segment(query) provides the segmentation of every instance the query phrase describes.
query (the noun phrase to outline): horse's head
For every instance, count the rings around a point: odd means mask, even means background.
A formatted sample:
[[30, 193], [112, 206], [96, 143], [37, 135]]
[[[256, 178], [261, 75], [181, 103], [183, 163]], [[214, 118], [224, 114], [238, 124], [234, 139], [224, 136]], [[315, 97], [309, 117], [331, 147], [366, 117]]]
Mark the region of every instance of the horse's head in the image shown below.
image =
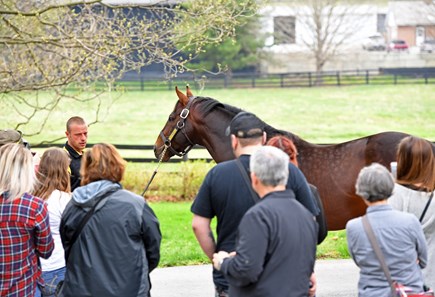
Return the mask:
[[178, 100], [165, 125], [161, 131], [159, 136], [156, 141], [154, 147], [154, 151], [156, 158], [162, 158], [162, 161], [168, 161], [173, 155], [184, 156], [194, 145], [194, 144], [189, 137], [186, 131], [186, 125], [192, 104], [195, 99], [188, 86], [186, 88], [186, 94], [184, 94], [176, 87], [176, 91], [178, 98]]

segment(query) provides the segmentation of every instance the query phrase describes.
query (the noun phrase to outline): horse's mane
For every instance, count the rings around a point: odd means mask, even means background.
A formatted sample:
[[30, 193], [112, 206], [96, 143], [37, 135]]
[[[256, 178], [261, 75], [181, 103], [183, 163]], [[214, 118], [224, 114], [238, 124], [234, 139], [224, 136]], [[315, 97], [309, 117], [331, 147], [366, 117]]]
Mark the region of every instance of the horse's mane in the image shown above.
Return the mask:
[[[215, 99], [208, 97], [196, 97], [196, 99], [200, 104], [201, 111], [206, 115], [215, 109], [219, 107], [235, 115], [245, 110], [228, 104], [222, 103]], [[276, 135], [284, 135], [288, 137], [294, 141], [295, 135], [287, 131], [277, 129], [271, 126], [263, 121], [268, 138], [272, 137]]]
[[208, 97], [196, 97], [196, 101], [197, 100], [201, 103], [200, 106], [202, 112], [206, 115], [211, 112], [214, 108], [220, 107], [232, 113], [236, 114], [244, 110], [241, 109], [227, 104], [225, 104], [220, 102], [215, 99]]

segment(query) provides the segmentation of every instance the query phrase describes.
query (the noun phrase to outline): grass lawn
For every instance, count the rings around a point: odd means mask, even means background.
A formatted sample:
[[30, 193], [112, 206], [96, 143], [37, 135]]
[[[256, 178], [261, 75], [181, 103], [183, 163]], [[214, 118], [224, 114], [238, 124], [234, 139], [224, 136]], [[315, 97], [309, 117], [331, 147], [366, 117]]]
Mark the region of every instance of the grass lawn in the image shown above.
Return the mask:
[[[290, 131], [311, 142], [320, 143], [332, 143], [345, 141], [375, 133], [392, 130], [414, 134], [435, 141], [435, 106], [434, 101], [435, 85], [420, 85], [388, 85], [340, 87], [260, 89], [214, 89], [201, 91], [193, 90], [194, 95], [207, 96], [255, 113], [266, 122], [274, 127]], [[89, 130], [89, 143], [106, 142], [117, 144], [153, 144], [166, 121], [176, 102], [177, 98], [174, 91], [138, 91], [108, 95], [103, 101], [111, 102], [112, 98], [117, 98], [107, 114], [103, 112], [101, 116], [102, 122], [91, 126]], [[44, 133], [27, 139], [33, 144], [44, 140], [51, 140], [64, 135], [66, 121], [70, 116], [79, 115], [91, 119], [96, 107], [66, 103], [54, 112]], [[14, 126], [19, 119], [15, 114], [2, 107], [0, 118], [4, 127]], [[39, 121], [33, 121], [28, 128], [29, 131], [34, 129]]]
[[[175, 266], [186, 265], [203, 264], [209, 263], [208, 258], [204, 255], [195, 238], [191, 226], [192, 215], [190, 211], [191, 202], [181, 202], [175, 203], [163, 202], [151, 203], [150, 204], [160, 221], [163, 238], [161, 248], [161, 260], [159, 267]], [[340, 259], [349, 257], [345, 235], [345, 231], [332, 231], [321, 245], [318, 246], [317, 253], [317, 258], [322, 259]], [[213, 231], [214, 230], [216, 221], [212, 220]]]
[[[215, 98], [222, 102], [236, 106], [255, 113], [269, 124], [277, 128], [291, 131], [308, 141], [316, 143], [337, 143], [384, 131], [399, 131], [409, 133], [435, 141], [435, 85], [413, 85], [375, 85], [342, 87], [267, 89], [218, 89], [199, 91], [193, 89], [193, 94]], [[190, 224], [192, 216], [189, 210], [191, 202], [205, 174], [214, 164], [202, 162], [190, 162], [179, 164], [162, 164], [147, 194], [148, 201], [155, 201], [162, 197], [184, 202], [171, 203], [165, 202], [152, 202], [151, 205], [160, 220], [163, 237], [161, 266], [208, 263], [195, 239]], [[177, 99], [174, 91], [147, 91], [143, 92], [127, 92], [120, 95], [106, 115], [101, 115], [102, 122], [91, 126], [89, 130], [89, 143], [106, 142], [117, 144], [137, 144], [148, 145], [154, 143], [174, 106]], [[54, 113], [43, 134], [28, 138], [31, 144], [54, 139], [64, 135], [66, 119], [74, 115], [82, 115], [85, 119], [91, 118], [96, 109], [92, 104], [79, 106], [70, 103], [61, 105]], [[157, 164], [135, 164], [129, 163], [123, 184], [128, 189], [140, 195]], [[344, 231], [330, 232], [325, 242], [318, 246], [318, 258], [343, 258], [348, 257], [345, 235]], [[4, 128], [13, 127], [20, 119], [3, 105], [0, 116]], [[133, 157], [153, 157], [152, 151], [140, 151]], [[35, 119], [24, 131], [35, 129], [40, 123]]]

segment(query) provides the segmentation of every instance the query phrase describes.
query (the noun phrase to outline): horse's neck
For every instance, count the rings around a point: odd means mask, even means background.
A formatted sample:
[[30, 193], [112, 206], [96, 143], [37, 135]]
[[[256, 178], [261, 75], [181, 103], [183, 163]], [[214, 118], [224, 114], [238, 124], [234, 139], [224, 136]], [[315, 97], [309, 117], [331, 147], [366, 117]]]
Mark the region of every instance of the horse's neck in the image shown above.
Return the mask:
[[[231, 120], [231, 117], [225, 116], [229, 118], [227, 118], [220, 116], [218, 120], [210, 118], [197, 125], [197, 130], [195, 134], [202, 136], [195, 139], [195, 142], [200, 145], [205, 147], [210, 154], [213, 159], [218, 163], [224, 161], [234, 159], [234, 155], [231, 146], [231, 142], [229, 136], [225, 135], [225, 131]], [[213, 116], [210, 113], [209, 116]], [[218, 126], [216, 123], [219, 122]]]

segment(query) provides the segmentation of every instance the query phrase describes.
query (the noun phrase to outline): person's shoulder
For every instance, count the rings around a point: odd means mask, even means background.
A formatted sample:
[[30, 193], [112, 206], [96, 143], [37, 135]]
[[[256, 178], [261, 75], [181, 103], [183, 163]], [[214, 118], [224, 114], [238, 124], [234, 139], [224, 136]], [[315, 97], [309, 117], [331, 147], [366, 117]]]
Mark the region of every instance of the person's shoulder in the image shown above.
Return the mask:
[[234, 170], [234, 168], [236, 168], [237, 167], [236, 160], [229, 160], [216, 164], [208, 173], [209, 175], [213, 175], [226, 174], [226, 172]]
[[345, 228], [348, 232], [349, 230], [351, 231], [355, 229], [360, 227], [361, 225], [362, 217], [359, 217], [349, 220], [346, 224]]
[[393, 214], [398, 220], [398, 221], [402, 222], [406, 225], [412, 223], [416, 223], [420, 225], [420, 223], [418, 219], [415, 214], [404, 211], [393, 209]]

